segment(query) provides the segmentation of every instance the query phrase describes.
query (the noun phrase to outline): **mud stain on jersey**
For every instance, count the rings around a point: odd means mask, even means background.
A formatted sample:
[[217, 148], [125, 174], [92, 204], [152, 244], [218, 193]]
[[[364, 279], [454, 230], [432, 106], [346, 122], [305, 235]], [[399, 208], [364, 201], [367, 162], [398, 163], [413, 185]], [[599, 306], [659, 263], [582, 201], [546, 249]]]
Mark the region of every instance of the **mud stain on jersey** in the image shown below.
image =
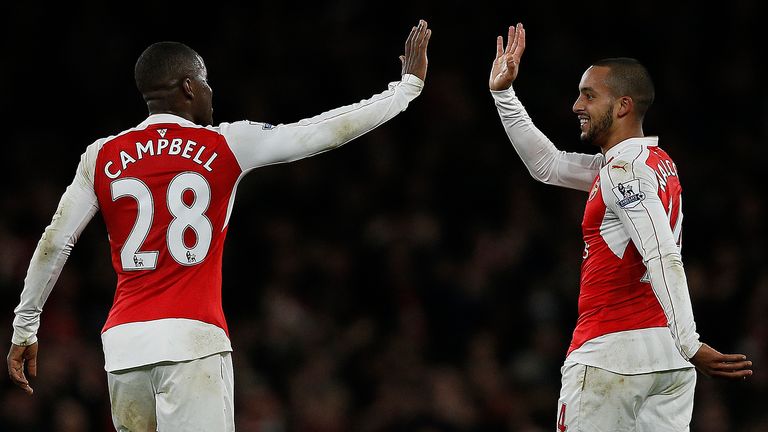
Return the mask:
[[52, 241], [55, 236], [54, 234], [55, 230], [49, 227], [43, 234], [38, 244], [37, 248], [40, 254], [40, 259], [49, 259], [51, 255], [55, 252], [57, 248], [55, 246], [54, 242]]
[[198, 331], [191, 335], [192, 343], [192, 352], [200, 353], [204, 352], [209, 351], [211, 346], [220, 346], [221, 342], [215, 335], [208, 331]]
[[58, 248], [54, 242], [58, 230], [56, 226], [60, 224], [61, 217], [65, 210], [66, 204], [66, 200], [62, 200], [54, 215], [50, 224], [45, 230], [39, 242], [37, 247], [42, 257], [49, 258], [55, 253], [56, 253]]
[[59, 228], [63, 223], [62, 217], [70, 212], [72, 207], [76, 204], [70, 199], [65, 194], [59, 204], [52, 218], [51, 222], [44, 232], [38, 244], [37, 248], [39, 251], [41, 258], [48, 259], [57, 254], [62, 247], [61, 245], [57, 245], [54, 241], [56, 239]]
[[352, 122], [342, 122], [334, 132], [335, 136], [334, 147], [337, 147], [355, 138], [359, 133], [359, 127], [355, 126]]

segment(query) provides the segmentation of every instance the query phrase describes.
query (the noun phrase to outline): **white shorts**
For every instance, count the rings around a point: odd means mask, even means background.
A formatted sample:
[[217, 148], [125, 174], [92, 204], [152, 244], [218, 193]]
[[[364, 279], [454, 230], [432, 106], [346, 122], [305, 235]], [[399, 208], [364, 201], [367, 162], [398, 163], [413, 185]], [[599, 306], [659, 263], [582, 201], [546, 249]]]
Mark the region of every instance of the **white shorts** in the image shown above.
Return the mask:
[[113, 423], [118, 432], [173, 432], [177, 431], [194, 432], [227, 432], [234, 431], [234, 382], [231, 355], [228, 351], [200, 359], [184, 362], [167, 362], [121, 371], [107, 373], [109, 391], [111, 402]]
[[562, 385], [558, 407], [556, 432], [688, 432], [693, 408], [696, 373], [695, 368], [690, 368], [634, 375], [617, 374], [601, 369], [576, 363], [566, 363], [562, 369]]

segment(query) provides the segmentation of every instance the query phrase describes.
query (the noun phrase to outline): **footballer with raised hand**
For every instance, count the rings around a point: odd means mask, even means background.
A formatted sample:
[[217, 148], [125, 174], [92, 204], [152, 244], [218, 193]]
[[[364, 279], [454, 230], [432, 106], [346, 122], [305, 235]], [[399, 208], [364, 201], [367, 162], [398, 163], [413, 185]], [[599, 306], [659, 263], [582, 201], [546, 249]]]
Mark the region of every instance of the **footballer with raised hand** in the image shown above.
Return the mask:
[[752, 363], [743, 354], [722, 354], [699, 340], [681, 257], [682, 190], [676, 164], [658, 145], [659, 137], [644, 136], [643, 117], [654, 100], [654, 87], [646, 68], [633, 58], [609, 58], [594, 63], [583, 73], [573, 111], [579, 120], [581, 140], [600, 149], [598, 154], [563, 153], [535, 126], [511, 85], [517, 76], [526, 41], [525, 28], [520, 24], [509, 28], [506, 49], [502, 36], [498, 37], [489, 86], [506, 133], [531, 175], [540, 182], [588, 192], [582, 226], [584, 245], [577, 322], [562, 370], [562, 381], [556, 428], [558, 432], [633, 431], [688, 431], [692, 415], [697, 368], [706, 375], [739, 380], [752, 376]]
[[31, 395], [33, 391], [27, 376], [37, 376], [38, 331], [42, 309], [80, 233], [99, 210], [107, 227], [117, 281], [116, 295], [102, 332], [102, 339], [114, 427], [119, 431], [186, 431], [215, 432], [234, 431], [234, 380], [229, 333], [222, 308], [222, 252], [237, 186], [244, 175], [258, 167], [296, 160], [334, 149], [376, 128], [403, 111], [422, 91], [427, 70], [427, 47], [432, 33], [423, 19], [410, 32], [405, 43], [400, 80], [369, 99], [290, 124], [272, 125], [244, 120], [212, 126], [212, 94], [204, 61], [193, 49], [179, 42], [161, 42], [151, 45], [140, 56], [135, 67], [135, 81], [146, 102], [150, 116], [135, 127], [89, 145], [82, 156], [73, 181], [62, 196], [59, 206], [33, 254], [13, 323], [13, 335], [7, 362], [11, 380]]

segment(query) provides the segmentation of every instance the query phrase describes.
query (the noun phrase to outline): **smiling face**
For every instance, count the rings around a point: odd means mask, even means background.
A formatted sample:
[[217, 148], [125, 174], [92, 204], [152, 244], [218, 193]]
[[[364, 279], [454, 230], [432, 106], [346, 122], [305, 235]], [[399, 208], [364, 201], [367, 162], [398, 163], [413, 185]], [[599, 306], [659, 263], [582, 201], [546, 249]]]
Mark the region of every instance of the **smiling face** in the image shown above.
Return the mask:
[[579, 96], [573, 106], [573, 112], [577, 114], [581, 129], [580, 139], [584, 142], [596, 145], [600, 147], [605, 146], [614, 130], [614, 107], [616, 100], [606, 83], [606, 79], [611, 70], [607, 67], [601, 66], [591, 66], [583, 75], [579, 85]]

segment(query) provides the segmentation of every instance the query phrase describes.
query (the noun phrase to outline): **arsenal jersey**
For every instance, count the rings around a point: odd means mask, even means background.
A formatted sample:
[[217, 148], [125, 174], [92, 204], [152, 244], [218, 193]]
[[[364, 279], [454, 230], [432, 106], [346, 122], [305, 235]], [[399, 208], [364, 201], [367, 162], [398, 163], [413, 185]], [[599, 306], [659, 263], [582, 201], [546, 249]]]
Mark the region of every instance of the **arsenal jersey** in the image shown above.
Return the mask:
[[94, 188], [109, 236], [113, 266], [117, 274], [117, 289], [104, 331], [121, 324], [167, 318], [191, 319], [214, 325], [228, 332], [221, 303], [221, 269], [228, 205], [242, 170], [224, 137], [215, 131], [185, 123], [152, 123], [143, 128], [129, 131], [105, 142], [96, 159]]
[[[682, 208], [681, 203], [681, 189], [676, 167], [667, 154], [649, 139], [632, 139], [621, 143], [612, 153], [618, 154], [608, 159], [595, 180], [587, 200], [582, 226], [585, 245], [582, 258], [578, 321], [568, 353], [590, 340], [612, 332], [655, 327], [667, 327], [668, 323], [663, 309], [653, 290], [640, 249], [653, 254], [656, 260], [662, 251], [678, 253], [681, 237]], [[658, 204], [666, 210], [664, 217], [654, 221], [648, 208], [650, 204]], [[667, 229], [656, 231], [655, 223], [667, 223], [673, 236], [667, 236]], [[631, 242], [633, 234], [638, 243]]]
[[42, 309], [79, 235], [98, 210], [102, 212], [108, 232], [113, 264], [118, 280], [113, 304], [102, 331], [106, 370], [111, 372], [166, 361], [187, 361], [231, 350], [228, 328], [222, 309], [221, 274], [223, 248], [238, 183], [249, 171], [262, 166], [293, 161], [337, 148], [393, 118], [421, 93], [423, 82], [417, 77], [406, 73], [400, 81], [391, 83], [386, 90], [360, 102], [337, 108], [295, 123], [274, 125], [248, 121], [221, 124], [215, 127], [201, 127], [173, 114], [153, 114], [136, 127], [90, 144], [82, 156], [74, 179], [63, 195], [51, 223], [46, 229], [31, 260], [20, 302], [15, 311], [13, 344], [28, 345], [36, 342]]
[[656, 137], [632, 138], [619, 143], [603, 154], [588, 155], [561, 151], [535, 126], [511, 87], [508, 91], [492, 92], [502, 122], [513, 146], [533, 177], [545, 183], [588, 192], [582, 227], [584, 242], [578, 307], [579, 316], [567, 354], [567, 360], [620, 373], [632, 374], [692, 367], [689, 360], [701, 346], [697, 333], [680, 252], [682, 213], [682, 190], [676, 166], [667, 153], [660, 149]]

